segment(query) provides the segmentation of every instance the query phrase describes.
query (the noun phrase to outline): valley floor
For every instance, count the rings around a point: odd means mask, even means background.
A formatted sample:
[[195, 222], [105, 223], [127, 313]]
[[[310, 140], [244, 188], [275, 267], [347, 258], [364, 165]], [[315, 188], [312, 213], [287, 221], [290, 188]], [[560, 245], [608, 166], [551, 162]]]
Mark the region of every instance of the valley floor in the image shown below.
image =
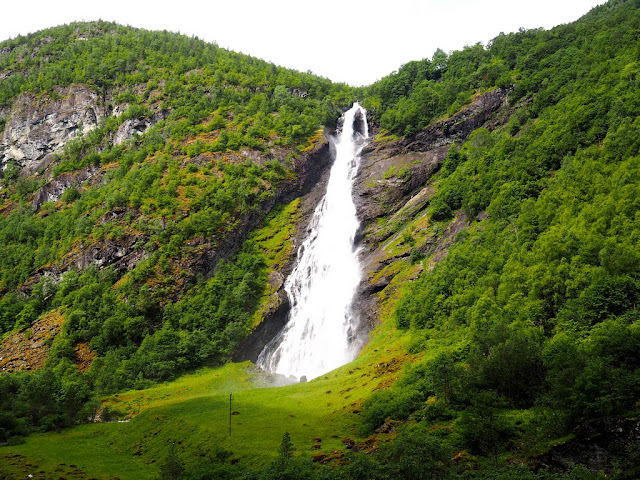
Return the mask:
[[[406, 352], [407, 335], [398, 334], [392, 327], [380, 326], [385, 334], [376, 336], [355, 361], [310, 382], [277, 387], [277, 379], [258, 370], [249, 362], [228, 364], [219, 368], [206, 368], [173, 381], [144, 390], [120, 393], [103, 400], [111, 415], [123, 420], [81, 425], [55, 433], [32, 435], [23, 444], [0, 447], [0, 479], [26, 478], [43, 479], [55, 478], [144, 479], [157, 478], [159, 466], [166, 458], [168, 446], [174, 442], [187, 467], [192, 466], [224, 451], [232, 452], [230, 461], [252, 466], [265, 464], [276, 457], [283, 435], [288, 432], [298, 455], [313, 456], [316, 461], [328, 461], [342, 456], [350, 439], [359, 440], [356, 428], [363, 401], [375, 390], [388, 386], [399, 376], [401, 367], [411, 357]], [[232, 394], [232, 430], [229, 436], [229, 398]]]

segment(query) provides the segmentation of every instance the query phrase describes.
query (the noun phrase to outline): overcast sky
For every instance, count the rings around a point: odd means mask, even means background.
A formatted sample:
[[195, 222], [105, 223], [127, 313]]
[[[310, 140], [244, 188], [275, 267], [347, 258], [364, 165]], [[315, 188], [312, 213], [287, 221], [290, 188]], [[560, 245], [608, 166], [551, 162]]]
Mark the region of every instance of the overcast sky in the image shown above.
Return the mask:
[[224, 47], [259, 57], [283, 66], [314, 73], [356, 86], [369, 84], [399, 68], [403, 63], [431, 56], [437, 47], [447, 52], [480, 42], [484, 44], [501, 32], [508, 33], [521, 28], [549, 27], [574, 21], [604, 0], [317, 0], [214, 0], [206, 1], [184, 0], [165, 1], [119, 0], [100, 1], [82, 0], [0, 0], [0, 41], [54, 26], [81, 20], [107, 20], [151, 30], [163, 29], [196, 36]]

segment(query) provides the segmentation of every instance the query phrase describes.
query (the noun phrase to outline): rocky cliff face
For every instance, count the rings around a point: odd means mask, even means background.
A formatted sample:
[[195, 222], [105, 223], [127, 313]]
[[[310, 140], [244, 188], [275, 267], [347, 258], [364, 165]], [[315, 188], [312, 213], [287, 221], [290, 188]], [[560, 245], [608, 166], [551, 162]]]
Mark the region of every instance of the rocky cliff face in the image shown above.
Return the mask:
[[[378, 320], [381, 298], [379, 294], [391, 283], [401, 269], [396, 262], [409, 263], [410, 248], [397, 238], [403, 233], [411, 238], [412, 231], [402, 232], [403, 227], [414, 221], [414, 227], [426, 231], [430, 227], [426, 209], [436, 189], [431, 183], [431, 178], [439, 169], [452, 145], [463, 143], [473, 131], [481, 127], [492, 130], [507, 122], [511, 112], [508, 106], [506, 90], [498, 89], [478, 96], [471, 104], [450, 118], [438, 122], [411, 136], [392, 140], [373, 141], [364, 149], [359, 171], [355, 181], [353, 194], [361, 224], [360, 234], [363, 272], [363, 279], [357, 296], [356, 303], [361, 314], [361, 335], [365, 335]], [[429, 257], [435, 262], [443, 258], [456, 235], [470, 224], [460, 211], [454, 219], [438, 236], [428, 233], [420, 255]], [[420, 273], [421, 269], [418, 264], [409, 275], [415, 277]]]
[[370, 143], [364, 150], [362, 161], [354, 186], [354, 199], [365, 230], [370, 229], [373, 219], [397, 211], [418, 192], [439, 168], [444, 160], [451, 145], [463, 143], [474, 130], [484, 126], [490, 130], [508, 121], [507, 100], [507, 92], [501, 89], [497, 89], [478, 96], [473, 103], [452, 117], [436, 123], [413, 135], [396, 140]]
[[[10, 109], [0, 112], [2, 117], [6, 119], [4, 131], [0, 135], [0, 180], [7, 166], [14, 162], [22, 176], [29, 176], [44, 171], [53, 163], [55, 154], [61, 153], [68, 142], [84, 135], [99, 126], [104, 119], [111, 115], [118, 116], [126, 109], [125, 105], [112, 106], [113, 91], [101, 96], [95, 91], [84, 85], [74, 85], [56, 89], [54, 98], [46, 96], [39, 97], [29, 93], [19, 96]], [[115, 145], [121, 144], [133, 137], [141, 134], [166, 116], [166, 112], [158, 110], [149, 118], [135, 118], [125, 120], [114, 134], [112, 140]]]
[[46, 202], [59, 200], [67, 189], [73, 187], [90, 184], [95, 186], [101, 182], [104, 176], [104, 171], [98, 167], [92, 166], [72, 173], [65, 173], [53, 178], [35, 193], [31, 203], [33, 208], [37, 211]]
[[84, 86], [73, 86], [57, 89], [58, 98], [39, 98], [32, 94], [24, 94], [19, 97], [11, 108], [0, 143], [0, 169], [4, 170], [9, 162], [13, 161], [28, 175], [35, 173], [47, 167], [53, 160], [54, 154], [61, 152], [68, 141], [78, 137], [96, 128], [103, 119], [110, 114], [96, 92]]
[[113, 145], [121, 145], [130, 139], [135, 136], [141, 135], [148, 129], [166, 116], [166, 112], [162, 111], [156, 111], [151, 118], [143, 118], [127, 119], [120, 126], [113, 137]]
[[[477, 97], [473, 103], [452, 117], [437, 123], [412, 136], [391, 141], [373, 142], [363, 150], [360, 168], [355, 181], [353, 194], [361, 224], [360, 240], [363, 271], [363, 279], [356, 297], [356, 309], [360, 315], [359, 342], [365, 342], [368, 333], [378, 320], [381, 298], [378, 294], [391, 284], [398, 269], [392, 268], [395, 262], [409, 263], [408, 253], [398, 255], [390, 247], [390, 238], [399, 235], [399, 228], [407, 219], [422, 215], [436, 189], [428, 182], [438, 170], [452, 145], [464, 142], [475, 129], [482, 127], [494, 129], [508, 120], [507, 91], [496, 90]], [[288, 318], [289, 304], [283, 288], [284, 280], [290, 272], [296, 258], [292, 258], [286, 268], [281, 272], [277, 296], [263, 321], [253, 332], [233, 359], [237, 361], [249, 360], [255, 361], [263, 347], [285, 325]], [[436, 262], [445, 256], [449, 245], [454, 241], [457, 234], [470, 224], [460, 211], [455, 220], [430, 242], [424, 254], [430, 254]], [[298, 247], [305, 238], [307, 225], [314, 208], [325, 193], [328, 168], [318, 182], [301, 198], [304, 211], [294, 243]], [[354, 126], [357, 131], [364, 132], [363, 118], [356, 118]], [[392, 229], [380, 225], [392, 225]], [[420, 272], [416, 268], [414, 276]]]

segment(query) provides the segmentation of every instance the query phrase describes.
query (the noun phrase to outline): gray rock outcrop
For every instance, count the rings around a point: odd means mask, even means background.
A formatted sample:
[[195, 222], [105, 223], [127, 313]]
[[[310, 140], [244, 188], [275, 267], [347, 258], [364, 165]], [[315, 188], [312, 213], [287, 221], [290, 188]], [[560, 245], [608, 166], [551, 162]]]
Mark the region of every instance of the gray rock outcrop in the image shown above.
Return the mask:
[[18, 167], [27, 175], [35, 173], [51, 164], [55, 154], [61, 152], [67, 142], [96, 128], [104, 117], [108, 114], [97, 93], [85, 86], [75, 85], [57, 89], [57, 98], [53, 99], [49, 97], [40, 98], [30, 93], [21, 95], [14, 103], [8, 115], [8, 119], [0, 140], [0, 170], [4, 171], [9, 162], [15, 161]]
[[120, 145], [124, 143], [135, 136], [139, 136], [146, 132], [149, 128], [165, 118], [167, 113], [166, 111], [159, 110], [150, 118], [145, 117], [126, 119], [120, 126], [113, 136], [113, 145]]
[[43, 203], [53, 201], [59, 200], [67, 189], [71, 187], [76, 187], [81, 185], [88, 181], [94, 181], [103, 177], [104, 172], [101, 171], [99, 167], [91, 166], [84, 169], [71, 173], [65, 173], [56, 177], [51, 180], [36, 192], [32, 201], [32, 205], [35, 210], [39, 210]]
[[[28, 176], [45, 171], [55, 161], [55, 154], [62, 153], [66, 144], [70, 141], [80, 137], [97, 128], [107, 116], [119, 116], [126, 110], [127, 105], [110, 105], [113, 93], [109, 92], [103, 97], [85, 85], [73, 85], [56, 89], [54, 98], [45, 95], [39, 96], [29, 93], [21, 94], [11, 107], [0, 110], [0, 117], [6, 121], [4, 129], [0, 134], [0, 182], [7, 166], [14, 161], [22, 176]], [[124, 120], [117, 130], [110, 134], [113, 145], [119, 145], [136, 136], [141, 135], [158, 122], [166, 117], [168, 112], [158, 109], [149, 117], [131, 118]]]
[[502, 110], [507, 106], [507, 92], [502, 89], [497, 89], [479, 96], [467, 107], [448, 119], [435, 123], [411, 136], [381, 144], [373, 143], [364, 148], [360, 168], [354, 184], [354, 197], [359, 217], [365, 226], [375, 218], [396, 211], [423, 187], [425, 183], [440, 167], [452, 145], [466, 140], [473, 131], [483, 126], [491, 129], [505, 121]]
[[[505, 123], [510, 118], [506, 90], [497, 89], [479, 96], [469, 105], [451, 117], [435, 123], [411, 136], [370, 144], [363, 150], [360, 168], [354, 183], [353, 197], [361, 224], [361, 258], [364, 275], [355, 299], [356, 310], [360, 313], [361, 325], [358, 335], [362, 339], [377, 321], [378, 301], [376, 295], [391, 283], [394, 275], [381, 275], [382, 270], [393, 262], [409, 260], [404, 257], [396, 257], [385, 250], [388, 239], [397, 232], [395, 228], [380, 228], [377, 219], [388, 218], [390, 223], [400, 224], [408, 218], [412, 218], [427, 207], [436, 190], [428, 181], [439, 169], [452, 145], [464, 143], [473, 131], [481, 127], [492, 130]], [[468, 226], [467, 218], [460, 213], [439, 238], [424, 247], [436, 262], [443, 259], [456, 234]]]

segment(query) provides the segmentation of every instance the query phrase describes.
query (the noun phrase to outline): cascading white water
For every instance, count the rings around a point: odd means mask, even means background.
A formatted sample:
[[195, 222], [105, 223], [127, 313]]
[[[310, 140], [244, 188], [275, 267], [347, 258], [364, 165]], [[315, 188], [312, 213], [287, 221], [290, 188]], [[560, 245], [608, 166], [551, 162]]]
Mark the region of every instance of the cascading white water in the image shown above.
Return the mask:
[[[298, 251], [298, 262], [285, 283], [285, 287], [291, 306], [289, 321], [281, 331], [260, 353], [257, 364], [266, 371], [311, 379], [351, 361], [357, 352], [353, 340], [356, 323], [352, 309], [353, 297], [361, 275], [359, 263], [354, 245], [354, 238], [359, 225], [352, 197], [352, 184], [359, 165], [360, 153], [368, 136], [366, 111], [356, 102], [351, 109], [344, 114], [342, 130], [335, 140], [336, 158], [331, 170], [326, 194], [316, 208], [310, 224], [309, 235]], [[359, 128], [354, 128], [354, 122], [358, 122]]]

